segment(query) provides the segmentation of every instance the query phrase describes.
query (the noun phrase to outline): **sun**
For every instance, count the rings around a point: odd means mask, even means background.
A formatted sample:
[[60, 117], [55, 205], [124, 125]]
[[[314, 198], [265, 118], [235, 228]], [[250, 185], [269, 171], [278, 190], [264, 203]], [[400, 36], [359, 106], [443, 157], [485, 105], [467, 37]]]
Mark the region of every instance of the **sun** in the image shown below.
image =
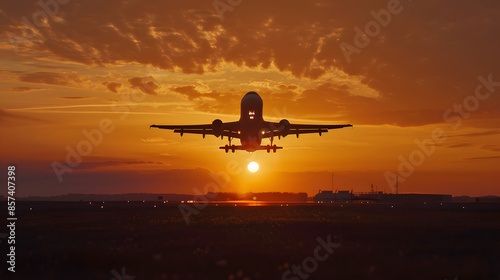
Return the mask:
[[253, 173], [258, 171], [259, 169], [259, 164], [256, 162], [250, 162], [248, 165], [248, 170]]

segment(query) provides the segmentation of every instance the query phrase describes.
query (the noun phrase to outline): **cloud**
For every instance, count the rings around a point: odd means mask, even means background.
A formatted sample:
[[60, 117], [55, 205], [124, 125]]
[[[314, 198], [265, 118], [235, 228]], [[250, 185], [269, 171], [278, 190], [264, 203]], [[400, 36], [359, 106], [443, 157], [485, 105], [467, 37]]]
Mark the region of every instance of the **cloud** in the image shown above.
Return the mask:
[[138, 89], [147, 94], [152, 95], [157, 95], [157, 94], [156, 90], [160, 87], [159, 86], [155, 81], [153, 77], [149, 76], [145, 77], [136, 77], [129, 79], [128, 80], [128, 81], [133, 89]]
[[293, 90], [297, 89], [297, 86], [292, 84], [293, 85], [287, 85], [281, 84], [283, 85], [279, 85], [279, 88], [284, 90], [285, 89], [289, 90]]
[[459, 148], [472, 146], [472, 144], [468, 143], [455, 143], [457, 144], [453, 144], [446, 146], [449, 148]]
[[34, 72], [32, 73], [23, 73], [19, 75], [19, 80], [23, 82], [44, 84], [61, 86], [74, 87], [81, 87], [83, 80], [78, 73], [66, 73], [44, 72]]
[[[442, 121], [443, 110], [474, 93], [478, 76], [493, 73], [493, 80], [499, 80], [498, 68], [500, 36], [490, 36], [500, 30], [500, 3], [493, 1], [459, 2], [451, 5], [446, 1], [434, 1], [402, 2], [402, 13], [391, 16], [391, 22], [370, 40], [369, 44], [353, 54], [349, 63], [339, 46], [341, 42], [354, 44], [355, 26], [363, 29], [373, 18], [370, 13], [387, 7], [387, 0], [369, 1], [361, 3], [345, 1], [323, 1], [317, 2], [278, 0], [271, 3], [263, 0], [247, 2], [226, 13], [222, 22], [210, 3], [187, 1], [168, 2], [156, 0], [145, 2], [137, 0], [125, 1], [118, 0], [106, 1], [89, 0], [82, 2], [71, 1], [61, 8], [56, 20], [49, 18], [49, 24], [36, 28], [40, 36], [19, 45], [20, 52], [36, 56], [47, 56], [53, 61], [72, 62], [92, 66], [102, 66], [132, 64], [146, 65], [169, 71], [200, 75], [220, 70], [220, 65], [229, 64], [254, 69], [258, 71], [276, 67], [281, 73], [289, 73], [296, 78], [318, 80], [334, 73], [339, 74], [328, 81], [335, 85], [353, 77], [361, 77], [360, 82], [381, 95], [380, 100], [374, 101], [351, 97], [324, 102], [342, 111], [344, 116], [365, 124], [423, 125]], [[21, 6], [13, 4], [2, 8], [6, 16], [0, 23], [0, 35], [6, 40], [0, 47], [7, 48], [9, 33], [21, 36], [24, 25], [21, 17], [37, 12], [38, 5]], [[500, 98], [497, 94], [482, 104], [470, 118], [478, 118], [486, 111], [495, 111]], [[128, 80], [132, 86], [148, 94], [157, 95], [158, 82], [150, 81], [145, 83], [149, 87], [140, 87], [140, 77]], [[45, 77], [26, 77], [33, 82], [64, 85], [64, 79]], [[200, 100], [199, 109], [212, 110], [225, 106], [206, 100]], [[193, 100], [199, 97], [193, 92], [183, 93]], [[281, 90], [295, 90], [284, 82]], [[321, 103], [322, 112], [327, 112], [326, 105]], [[329, 111], [336, 115], [338, 111]]]
[[8, 110], [0, 109], [0, 123], [5, 123], [9, 121], [9, 122], [14, 120], [29, 121], [35, 121], [39, 122], [42, 120], [35, 118], [18, 114], [14, 114], [7, 111]]
[[110, 160], [106, 161], [96, 161], [82, 162], [78, 167], [78, 169], [83, 170], [93, 170], [103, 168], [110, 168], [117, 167], [117, 168], [129, 166], [144, 165], [164, 165], [164, 163], [160, 162], [149, 161], [129, 160], [128, 161], [122, 160]]
[[118, 89], [123, 85], [121, 83], [113, 82], [103, 82], [102, 84], [106, 86], [108, 90], [109, 90], [114, 93], [118, 93]]
[[500, 130], [489, 130], [487, 131], [477, 132], [461, 134], [453, 135], [448, 136], [450, 137], [469, 137], [486, 136], [495, 135], [500, 134]]
[[500, 145], [484, 145], [482, 148], [487, 150], [494, 151], [500, 151]]
[[[314, 88], [304, 90], [298, 93], [294, 91], [295, 85], [281, 87], [278, 92], [267, 89], [259, 92], [264, 102], [264, 116], [271, 118], [293, 118], [299, 116], [306, 119], [340, 122], [351, 122], [355, 124], [387, 124], [405, 127], [410, 126], [416, 126], [442, 122], [442, 110], [416, 109], [396, 110], [384, 100], [350, 94], [351, 87], [343, 83], [337, 84], [326, 82]], [[233, 114], [238, 113], [241, 94], [212, 92], [203, 94], [197, 90], [195, 85], [184, 86], [170, 88], [175, 92], [181, 93], [196, 104], [196, 110], [213, 113]]]
[[171, 140], [160, 137], [153, 137], [151, 138], [144, 138], [140, 140], [147, 143], [178, 143], [175, 141]]
[[195, 86], [191, 85], [188, 86], [178, 87], [173, 87], [172, 90], [188, 97], [189, 100], [197, 99], [201, 97], [203, 95], [195, 89]]
[[482, 157], [476, 157], [466, 158], [466, 160], [487, 160], [496, 159], [500, 159], [500, 156], [486, 156]]
[[40, 68], [54, 70], [65, 70], [74, 69], [77, 67], [62, 64], [54, 65], [49, 65], [41, 63], [31, 63], [25, 62], [27, 63], [23, 63], [23, 65]]
[[73, 96], [64, 96], [66, 97], [62, 97], [60, 98], [67, 99], [76, 100], [85, 99], [89, 99], [89, 97]]
[[14, 87], [6, 89], [6, 91], [21, 92], [28, 92], [33, 91], [44, 90], [44, 88], [30, 87]]

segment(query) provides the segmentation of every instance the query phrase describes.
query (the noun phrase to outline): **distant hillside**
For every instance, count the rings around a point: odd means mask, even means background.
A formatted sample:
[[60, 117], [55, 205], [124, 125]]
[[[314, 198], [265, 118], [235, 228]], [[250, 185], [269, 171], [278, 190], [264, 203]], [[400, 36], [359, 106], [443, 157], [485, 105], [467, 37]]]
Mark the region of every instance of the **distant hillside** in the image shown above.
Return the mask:
[[453, 197], [452, 200], [453, 202], [470, 203], [480, 202], [489, 203], [500, 203], [500, 197], [498, 196], [489, 195], [487, 196], [475, 197], [465, 196], [461, 196]]
[[[263, 192], [261, 193], [247, 193], [243, 194], [233, 193], [209, 193], [204, 197], [195, 197], [194, 195], [186, 194], [163, 194], [141, 193], [115, 194], [71, 194], [52, 196], [32, 196], [17, 198], [17, 200], [24, 201], [157, 201], [161, 200], [166, 201], [178, 201], [201, 200], [205, 199], [218, 201], [241, 200], [277, 201], [287, 201], [291, 202], [306, 201], [307, 197], [306, 193], [273, 192]], [[7, 198], [3, 197], [3, 201]]]
[[162, 194], [140, 193], [129, 193], [127, 194], [70, 194], [54, 196], [49, 196], [45, 197], [41, 196], [31, 196], [22, 198], [18, 198], [18, 200], [27, 201], [144, 201], [157, 201], [162, 200], [173, 201], [192, 200], [194, 195], [180, 194]]
[[307, 193], [302, 193], [280, 192], [263, 192], [255, 193], [251, 192], [242, 194], [238, 193], [223, 192], [219, 193], [208, 193], [207, 196], [211, 201], [220, 201], [243, 200], [271, 201], [296, 202], [305, 202], [307, 199]]
[[[16, 197], [16, 200], [23, 201], [157, 201], [161, 200], [166, 201], [183, 201], [196, 200], [195, 196], [191, 194], [174, 194], [168, 193], [164, 194], [142, 193], [130, 193], [126, 194], [71, 194], [52, 196], [38, 196]], [[306, 201], [308, 198], [306, 193], [271, 192], [263, 192], [261, 193], [247, 193], [243, 194], [233, 193], [208, 193], [206, 197], [210, 200], [215, 201], [244, 200], [252, 200], [265, 201]], [[500, 203], [500, 196], [489, 195], [480, 197], [462, 196], [457, 196], [452, 198], [452, 202], [463, 203]], [[0, 195], [0, 201], [6, 201], [8, 197]]]

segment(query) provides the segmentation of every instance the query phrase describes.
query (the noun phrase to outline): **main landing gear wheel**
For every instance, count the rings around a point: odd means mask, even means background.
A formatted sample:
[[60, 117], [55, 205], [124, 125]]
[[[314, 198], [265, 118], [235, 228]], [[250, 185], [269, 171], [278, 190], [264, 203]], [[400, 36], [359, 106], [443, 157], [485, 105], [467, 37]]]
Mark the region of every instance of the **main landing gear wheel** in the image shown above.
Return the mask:
[[231, 150], [233, 154], [235, 152], [235, 148], [237, 148], [233, 145], [229, 146], [230, 145], [225, 145], [224, 147], [220, 147], [224, 149], [227, 154], [229, 150]]
[[277, 146], [276, 145], [272, 145], [271, 147], [271, 145], [267, 145], [266, 147], [267, 153], [270, 153], [271, 150], [273, 150], [273, 153], [276, 153], [277, 149]]

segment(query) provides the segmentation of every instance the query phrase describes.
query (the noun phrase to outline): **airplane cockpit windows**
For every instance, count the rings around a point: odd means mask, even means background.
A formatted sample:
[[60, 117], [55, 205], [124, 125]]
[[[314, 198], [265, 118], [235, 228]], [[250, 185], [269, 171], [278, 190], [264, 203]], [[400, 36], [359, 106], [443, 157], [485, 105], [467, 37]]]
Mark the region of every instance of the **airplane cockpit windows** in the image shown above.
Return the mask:
[[248, 112], [249, 116], [249, 119], [253, 120], [255, 116], [255, 111], [250, 111]]

